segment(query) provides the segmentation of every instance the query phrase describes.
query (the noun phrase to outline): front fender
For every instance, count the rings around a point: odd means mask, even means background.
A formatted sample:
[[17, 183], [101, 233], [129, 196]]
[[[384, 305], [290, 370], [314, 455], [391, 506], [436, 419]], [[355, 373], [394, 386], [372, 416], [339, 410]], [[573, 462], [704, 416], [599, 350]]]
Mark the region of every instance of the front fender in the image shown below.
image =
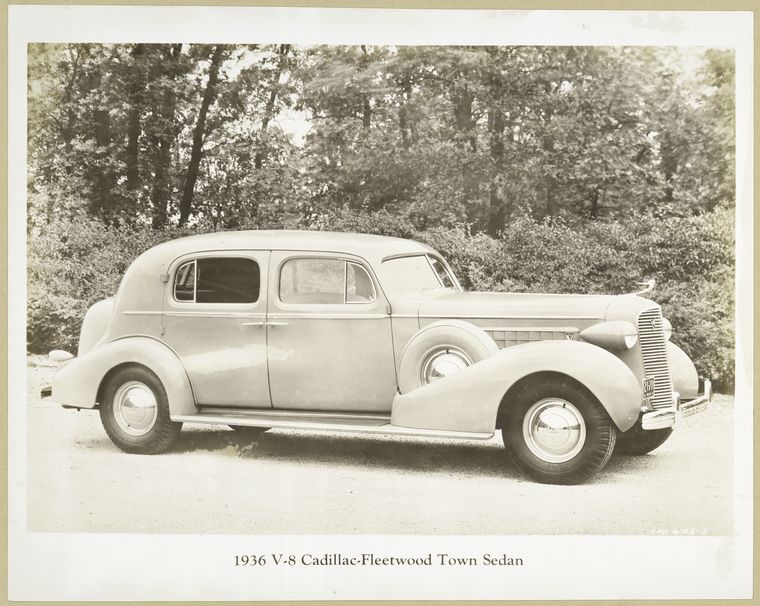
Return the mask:
[[624, 362], [604, 349], [579, 341], [551, 341], [547, 340], [509, 347], [501, 350], [493, 356], [467, 368], [403, 395], [396, 395], [393, 402], [391, 422], [396, 426], [425, 429], [493, 433], [495, 429], [498, 410], [504, 396], [518, 380], [538, 372], [557, 372], [573, 378], [585, 386], [605, 408], [618, 429], [624, 431], [632, 427], [638, 418], [642, 401], [642, 388], [639, 380]]
[[175, 353], [165, 344], [154, 338], [146, 336], [132, 336], [108, 342], [93, 349], [81, 357], [75, 358], [59, 369], [54, 378], [52, 388], [52, 400], [65, 406], [81, 408], [94, 408], [97, 404], [97, 397], [99, 389], [108, 372], [118, 366], [131, 363], [139, 364], [148, 368], [158, 376], [166, 390], [171, 415], [181, 415], [194, 414], [198, 412], [188, 377], [181, 362]]
[[697, 371], [693, 363], [687, 354], [678, 346], [668, 340], [667, 345], [667, 351], [668, 361], [672, 377], [673, 387], [675, 391], [679, 392], [681, 399], [688, 400], [697, 398], [699, 390], [699, 379]]

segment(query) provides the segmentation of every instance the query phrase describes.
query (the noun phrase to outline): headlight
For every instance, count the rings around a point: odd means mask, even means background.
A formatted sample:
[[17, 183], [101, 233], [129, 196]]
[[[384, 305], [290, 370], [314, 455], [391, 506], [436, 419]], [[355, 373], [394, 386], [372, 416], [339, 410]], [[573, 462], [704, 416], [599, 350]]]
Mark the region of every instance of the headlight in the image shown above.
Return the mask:
[[663, 317], [662, 320], [662, 324], [665, 340], [670, 340], [670, 339], [672, 335], [672, 326], [671, 324], [667, 319]]
[[597, 324], [587, 328], [580, 332], [579, 337], [585, 341], [603, 348], [615, 350], [622, 350], [629, 349], [635, 346], [638, 340], [638, 334], [636, 328], [632, 323], [625, 321], [611, 321]]

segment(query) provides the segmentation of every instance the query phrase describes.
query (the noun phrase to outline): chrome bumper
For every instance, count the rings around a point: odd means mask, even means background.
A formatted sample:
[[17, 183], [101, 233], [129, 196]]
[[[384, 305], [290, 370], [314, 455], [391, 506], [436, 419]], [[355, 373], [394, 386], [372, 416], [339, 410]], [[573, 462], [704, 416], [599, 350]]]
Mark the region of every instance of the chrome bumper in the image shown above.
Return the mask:
[[703, 411], [712, 399], [712, 388], [710, 379], [704, 379], [703, 386], [703, 393], [693, 400], [685, 401], [681, 401], [678, 393], [674, 391], [673, 403], [671, 407], [656, 410], [644, 413], [641, 418], [641, 425], [643, 430], [650, 430], [661, 429], [673, 426], [678, 418], [688, 416]]
[[696, 413], [701, 412], [705, 409], [712, 399], [712, 390], [711, 381], [708, 379], [704, 379], [703, 394], [692, 400], [683, 402], [678, 401], [677, 409], [682, 417], [689, 416]]

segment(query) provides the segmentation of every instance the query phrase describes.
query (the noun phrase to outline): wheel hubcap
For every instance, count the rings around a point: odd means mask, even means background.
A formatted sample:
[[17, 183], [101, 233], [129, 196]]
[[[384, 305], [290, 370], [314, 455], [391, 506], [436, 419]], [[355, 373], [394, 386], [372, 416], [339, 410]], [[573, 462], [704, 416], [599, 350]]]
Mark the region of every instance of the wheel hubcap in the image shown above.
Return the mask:
[[570, 460], [578, 454], [584, 445], [586, 437], [586, 427], [582, 415], [574, 405], [567, 401], [559, 398], [547, 398], [533, 404], [528, 410], [523, 421], [523, 436], [528, 447], [532, 453], [544, 461], [552, 463], [562, 463]]
[[447, 348], [434, 351], [429, 354], [421, 370], [421, 378], [423, 386], [439, 379], [455, 373], [471, 365], [473, 361], [461, 350], [454, 347], [447, 347]]
[[157, 402], [153, 391], [146, 385], [137, 381], [130, 381], [120, 386], [114, 397], [113, 413], [118, 426], [126, 433], [133, 436], [142, 436], [149, 432], [155, 424], [157, 417]]

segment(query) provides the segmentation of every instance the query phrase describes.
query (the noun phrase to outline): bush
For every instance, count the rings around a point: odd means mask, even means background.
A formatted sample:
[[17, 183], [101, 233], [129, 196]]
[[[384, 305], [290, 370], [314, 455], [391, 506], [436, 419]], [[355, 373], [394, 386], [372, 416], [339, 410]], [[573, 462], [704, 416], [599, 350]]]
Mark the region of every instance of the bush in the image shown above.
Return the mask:
[[[310, 224], [311, 229], [363, 232], [417, 239], [444, 254], [466, 289], [517, 292], [625, 293], [638, 289], [636, 282], [654, 277], [658, 284], [652, 295], [674, 326], [674, 339], [694, 360], [700, 373], [713, 378], [717, 389], [732, 390], [734, 370], [734, 295], [733, 280], [734, 250], [733, 211], [721, 210], [708, 214], [686, 218], [658, 219], [643, 215], [622, 222], [590, 223], [579, 229], [560, 223], [539, 223], [529, 219], [519, 219], [509, 225], [500, 240], [481, 234], [472, 235], [462, 228], [436, 228], [419, 232], [409, 220], [384, 212], [368, 214], [348, 212], [319, 217]], [[53, 348], [75, 349], [83, 314], [91, 304], [114, 293], [124, 271], [139, 253], [161, 242], [194, 232], [188, 229], [109, 228], [94, 222], [56, 223], [29, 235], [28, 260], [28, 351], [41, 354]]]

